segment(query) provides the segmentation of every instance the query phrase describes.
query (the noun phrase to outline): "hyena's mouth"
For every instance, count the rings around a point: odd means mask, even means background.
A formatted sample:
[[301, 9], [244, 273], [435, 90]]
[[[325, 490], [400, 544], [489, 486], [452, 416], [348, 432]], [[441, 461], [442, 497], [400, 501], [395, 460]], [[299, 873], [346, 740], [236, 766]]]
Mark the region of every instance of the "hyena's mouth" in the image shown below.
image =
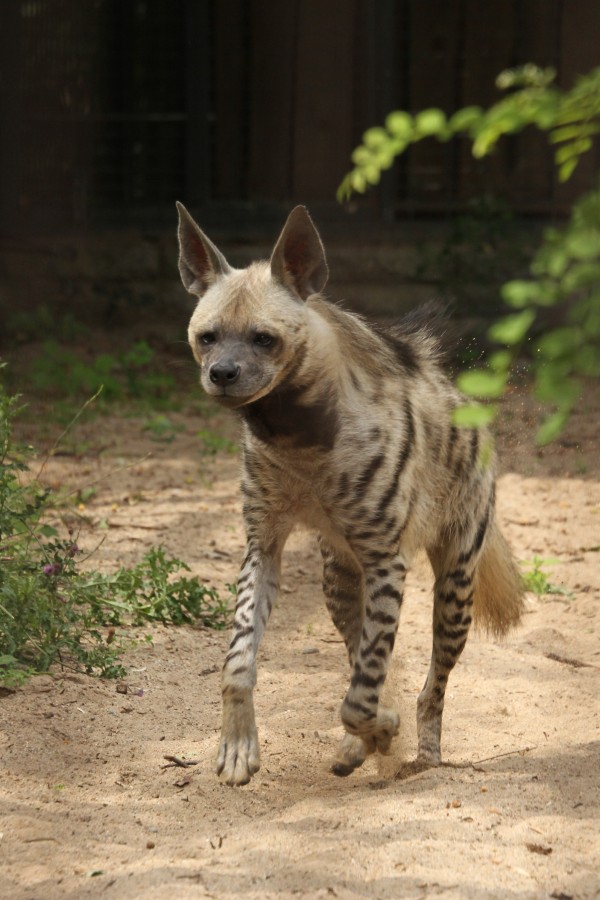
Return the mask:
[[252, 396], [239, 396], [227, 393], [225, 388], [222, 393], [210, 393], [210, 396], [221, 405], [229, 409], [234, 409], [249, 403], [253, 399]]

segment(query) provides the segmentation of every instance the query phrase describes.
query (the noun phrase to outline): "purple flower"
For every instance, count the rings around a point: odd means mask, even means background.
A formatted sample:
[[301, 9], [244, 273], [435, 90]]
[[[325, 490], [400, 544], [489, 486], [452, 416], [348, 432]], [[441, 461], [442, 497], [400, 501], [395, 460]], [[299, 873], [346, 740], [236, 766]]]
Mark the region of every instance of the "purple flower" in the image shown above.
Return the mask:
[[55, 563], [51, 564], [48, 564], [44, 566], [42, 571], [45, 575], [49, 577], [60, 573], [62, 567], [61, 567], [60, 563]]

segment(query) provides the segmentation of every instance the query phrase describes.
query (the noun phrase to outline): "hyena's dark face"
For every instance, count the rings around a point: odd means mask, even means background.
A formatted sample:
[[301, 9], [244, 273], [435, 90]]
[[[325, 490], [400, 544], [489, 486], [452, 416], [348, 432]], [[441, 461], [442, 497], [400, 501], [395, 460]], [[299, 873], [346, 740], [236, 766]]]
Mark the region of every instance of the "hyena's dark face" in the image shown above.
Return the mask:
[[206, 392], [224, 405], [233, 408], [255, 401], [269, 393], [292, 371], [305, 351], [307, 334], [305, 299], [322, 288], [327, 280], [327, 268], [320, 239], [305, 209], [299, 206], [291, 213], [268, 263], [255, 263], [243, 270], [232, 269], [223, 256], [202, 232], [184, 208], [179, 204], [180, 273], [186, 290], [200, 298], [189, 325], [188, 336], [195, 357], [201, 368], [201, 383]]
[[305, 343], [304, 304], [293, 299], [287, 290], [274, 282], [267, 264], [256, 264], [245, 270], [232, 271], [216, 280], [200, 301], [191, 319], [188, 334], [192, 350], [201, 370], [201, 384], [206, 392], [228, 407], [236, 407], [256, 400], [268, 393], [281, 381], [292, 367], [297, 354]]

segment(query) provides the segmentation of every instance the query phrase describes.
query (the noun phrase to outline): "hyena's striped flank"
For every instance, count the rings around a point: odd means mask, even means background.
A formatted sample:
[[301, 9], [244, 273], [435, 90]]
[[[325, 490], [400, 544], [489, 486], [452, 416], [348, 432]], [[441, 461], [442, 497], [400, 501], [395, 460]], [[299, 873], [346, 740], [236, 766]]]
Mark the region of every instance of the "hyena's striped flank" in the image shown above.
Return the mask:
[[189, 338], [206, 392], [241, 416], [244, 432], [242, 491], [248, 548], [240, 572], [233, 634], [223, 671], [223, 729], [216, 770], [230, 784], [246, 784], [260, 766], [252, 695], [256, 679], [256, 653], [278, 589], [282, 550], [293, 525], [299, 522], [318, 531], [324, 566], [323, 586], [328, 609], [347, 646], [352, 678], [340, 713], [347, 733], [333, 763], [333, 772], [346, 776], [374, 751], [386, 752], [399, 726], [398, 712], [381, 706], [380, 697], [396, 635], [406, 573], [418, 548], [426, 548], [435, 574], [432, 659], [429, 674], [418, 700], [418, 760], [424, 765], [439, 764], [442, 715], [447, 678], [462, 652], [473, 617], [498, 636], [518, 622], [522, 609], [522, 585], [509, 549], [494, 520], [494, 463], [488, 435], [478, 430], [460, 430], [452, 425], [452, 410], [462, 401], [440, 367], [436, 342], [426, 329], [408, 321], [394, 330], [375, 327], [321, 299], [328, 272], [321, 240], [305, 208], [297, 207], [290, 215], [269, 261], [235, 271], [180, 205], [180, 270], [184, 286], [200, 299], [189, 326]]

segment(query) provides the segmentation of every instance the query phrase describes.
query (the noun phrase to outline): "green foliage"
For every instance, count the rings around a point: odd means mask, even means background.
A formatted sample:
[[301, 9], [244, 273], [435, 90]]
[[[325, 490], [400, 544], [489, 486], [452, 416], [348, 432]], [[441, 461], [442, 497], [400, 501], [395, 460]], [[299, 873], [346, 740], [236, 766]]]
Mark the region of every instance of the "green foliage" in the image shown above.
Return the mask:
[[124, 670], [118, 658], [130, 641], [129, 628], [151, 622], [170, 624], [200, 623], [213, 628], [223, 628], [229, 619], [229, 602], [195, 578], [177, 573], [190, 570], [181, 560], [169, 557], [163, 548], [151, 548], [137, 565], [131, 568], [123, 567], [113, 574], [83, 571], [78, 564], [80, 550], [73, 535], [59, 540], [56, 530], [43, 520], [54, 497], [35, 483], [28, 470], [26, 458], [12, 443], [12, 421], [18, 410], [16, 398], [8, 397], [0, 385], [0, 683], [17, 684], [33, 672], [44, 672], [57, 663], [65, 667], [109, 677], [121, 675]]
[[51, 337], [57, 340], [70, 342], [88, 335], [88, 329], [71, 313], [67, 312], [61, 315], [44, 303], [32, 310], [14, 312], [7, 317], [5, 329], [6, 334], [19, 343], [34, 340], [47, 340]]
[[458, 135], [466, 135], [471, 139], [473, 156], [480, 158], [490, 153], [503, 135], [518, 133], [530, 124], [548, 133], [549, 139], [556, 147], [555, 158], [561, 182], [567, 180], [575, 169], [581, 155], [591, 148], [593, 136], [600, 132], [600, 67], [579, 79], [570, 91], [563, 91], [554, 86], [555, 72], [551, 69], [541, 69], [531, 63], [522, 67], [501, 73], [497, 80], [497, 87], [513, 91], [487, 110], [475, 106], [463, 108], [449, 118], [440, 109], [429, 109], [413, 115], [405, 111], [396, 111], [389, 114], [383, 127], [372, 127], [363, 134], [363, 143], [351, 154], [355, 168], [345, 176], [338, 190], [338, 199], [343, 202], [354, 191], [363, 192], [370, 185], [378, 183], [382, 172], [391, 167], [396, 157], [407, 150], [410, 145], [430, 136], [444, 142]]
[[[513, 360], [534, 331], [541, 309], [558, 308], [562, 324], [546, 330], [533, 341], [533, 372], [535, 397], [553, 409], [539, 427], [536, 439], [541, 445], [550, 442], [561, 432], [581, 391], [581, 377], [600, 377], [600, 183], [575, 204], [568, 224], [562, 229], [549, 229], [530, 267], [531, 278], [507, 282], [501, 290], [503, 300], [516, 311], [494, 323], [487, 333], [492, 341], [508, 349], [494, 354], [486, 367], [462, 374], [457, 384], [470, 398], [498, 399], [504, 392]], [[563, 91], [554, 86], [555, 71], [530, 65], [502, 73], [497, 80], [498, 87], [513, 91], [486, 111], [474, 106], [462, 109], [448, 119], [441, 110], [430, 109], [413, 116], [403, 110], [390, 113], [384, 127], [370, 128], [363, 136], [363, 142], [351, 155], [355, 167], [344, 179], [337, 193], [341, 201], [355, 191], [362, 191], [379, 180], [382, 171], [390, 167], [396, 157], [414, 143], [430, 136], [444, 142], [460, 134], [471, 138], [473, 155], [479, 158], [491, 152], [503, 135], [516, 133], [530, 124], [547, 133], [554, 150], [559, 180], [568, 180], [583, 153], [592, 147], [592, 138], [600, 132], [600, 67], [581, 77], [570, 91]], [[456, 413], [458, 422], [471, 426], [486, 419], [479, 406], [470, 406]]]
[[168, 398], [174, 388], [174, 378], [158, 369], [153, 349], [144, 341], [136, 342], [127, 352], [118, 354], [102, 353], [88, 359], [62, 346], [54, 340], [47, 340], [42, 347], [41, 353], [31, 364], [30, 377], [32, 388], [41, 395], [51, 395], [78, 400], [102, 390], [102, 402], [118, 401], [127, 399], [150, 400], [155, 404]]
[[215, 455], [219, 452], [224, 452], [230, 454], [236, 454], [239, 450], [238, 445], [229, 439], [208, 429], [200, 429], [197, 434], [201, 441], [202, 447], [201, 452], [206, 455]]
[[541, 567], [556, 564], [560, 560], [552, 559], [544, 559], [534, 554], [533, 560], [524, 562], [524, 564], [531, 567], [523, 573], [523, 582], [526, 590], [541, 596], [548, 594], [556, 594], [572, 596], [571, 592], [564, 588], [550, 582], [547, 575]]
[[176, 425], [165, 414], [158, 414], [148, 419], [143, 427], [143, 430], [149, 432], [154, 440], [161, 442], [169, 443], [173, 441], [177, 432], [182, 430], [182, 426]]

